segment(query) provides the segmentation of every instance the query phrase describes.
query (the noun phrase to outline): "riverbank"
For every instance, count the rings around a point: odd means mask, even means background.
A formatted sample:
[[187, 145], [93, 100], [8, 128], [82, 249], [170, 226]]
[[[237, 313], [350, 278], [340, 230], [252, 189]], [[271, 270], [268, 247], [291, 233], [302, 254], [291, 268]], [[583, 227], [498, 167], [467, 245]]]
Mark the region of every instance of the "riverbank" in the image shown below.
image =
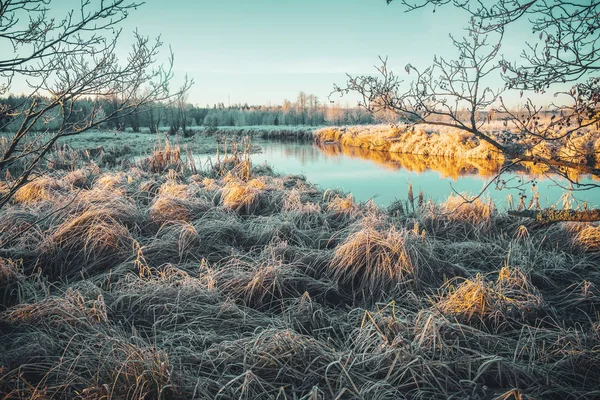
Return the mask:
[[455, 196], [438, 205], [411, 195], [387, 208], [357, 202], [345, 193], [319, 190], [300, 176], [278, 176], [265, 166], [251, 166], [243, 154], [198, 172], [179, 158], [180, 148], [159, 148], [150, 156], [128, 167], [104, 168], [90, 163], [77, 170], [51, 172], [19, 190], [12, 204], [0, 212], [0, 392], [10, 397], [150, 398], [450, 398], [514, 396], [593, 398], [600, 384], [600, 271], [600, 227], [596, 224], [545, 224], [509, 217], [481, 199], [465, 204]]
[[318, 129], [314, 135], [316, 143], [337, 143], [343, 146], [364, 148], [377, 151], [394, 153], [453, 158], [497, 160], [502, 161], [504, 157], [495, 148], [486, 142], [481, 141], [470, 134], [456, 130], [445, 129], [444, 132], [427, 130], [423, 127], [417, 126], [410, 130], [403, 126], [381, 125], [366, 126], [332, 127]]
[[[504, 156], [493, 146], [469, 133], [451, 128], [424, 124], [413, 127], [388, 125], [357, 126], [341, 127], [327, 127], [316, 130], [314, 134], [315, 141], [320, 144], [335, 143], [345, 147], [358, 147], [376, 151], [405, 154], [451, 158], [496, 160], [500, 162], [504, 160]], [[536, 142], [535, 138], [525, 138], [523, 145], [528, 149], [525, 154], [552, 159], [558, 157], [573, 163], [592, 167], [600, 165], [600, 132], [588, 129], [582, 131], [581, 135], [571, 138], [566, 142], [562, 140]], [[496, 140], [502, 142], [517, 137], [517, 133], [506, 131], [492, 124], [487, 130], [490, 136]]]

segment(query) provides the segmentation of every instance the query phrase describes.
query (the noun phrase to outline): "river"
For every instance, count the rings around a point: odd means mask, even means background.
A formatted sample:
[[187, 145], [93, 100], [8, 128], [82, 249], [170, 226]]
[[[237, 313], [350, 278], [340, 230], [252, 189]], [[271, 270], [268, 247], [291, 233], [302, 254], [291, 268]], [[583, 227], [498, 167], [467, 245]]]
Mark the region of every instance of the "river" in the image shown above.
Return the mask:
[[[462, 160], [394, 154], [355, 148], [344, 148], [334, 145], [318, 146], [309, 142], [271, 141], [255, 139], [251, 142], [261, 147], [263, 152], [251, 155], [253, 165], [268, 163], [276, 172], [284, 174], [301, 174], [322, 189], [334, 188], [351, 193], [357, 201], [366, 201], [371, 199], [380, 206], [387, 206], [396, 199], [407, 200], [408, 186], [412, 185], [415, 199], [422, 190], [426, 200], [442, 201], [454, 193], [461, 193], [465, 195], [478, 195], [496, 175], [502, 165], [484, 160]], [[493, 182], [483, 194], [483, 198], [492, 200], [499, 209], [514, 208], [519, 204], [520, 192], [527, 196], [524, 203], [529, 204], [536, 190], [539, 194], [539, 202], [542, 207], [556, 206], [562, 209], [565, 190], [560, 186], [569, 187], [569, 181], [554, 175], [522, 170], [505, 172], [502, 177], [508, 187], [498, 189]], [[600, 207], [600, 187], [590, 190], [573, 192], [569, 196], [573, 206], [587, 202], [590, 208]], [[596, 183], [600, 186], [600, 181], [593, 181], [590, 177], [578, 176], [579, 183]], [[201, 163], [206, 163], [207, 155], [196, 160]]]

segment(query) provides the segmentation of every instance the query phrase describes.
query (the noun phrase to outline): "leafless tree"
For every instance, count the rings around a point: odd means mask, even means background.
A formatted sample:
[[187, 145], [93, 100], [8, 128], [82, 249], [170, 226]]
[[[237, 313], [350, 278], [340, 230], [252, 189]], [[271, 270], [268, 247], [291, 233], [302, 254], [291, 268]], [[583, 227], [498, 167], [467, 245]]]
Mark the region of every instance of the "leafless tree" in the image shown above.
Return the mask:
[[[414, 77], [410, 82], [404, 82], [388, 68], [387, 59], [382, 59], [376, 76], [348, 76], [347, 84], [342, 87], [336, 86], [335, 91], [343, 95], [353, 91], [361, 95], [360, 105], [373, 112], [391, 110], [402, 116], [410, 124], [430, 124], [455, 128], [465, 131], [490, 144], [514, 164], [528, 162], [545, 165], [550, 173], [561, 175], [570, 181], [572, 189], [583, 190], [599, 187], [594, 183], [583, 183], [569, 172], [576, 171], [600, 178], [600, 170], [597, 164], [599, 149], [585, 143], [582, 137], [600, 127], [600, 78], [597, 71], [600, 67], [598, 47], [600, 43], [600, 2], [592, 1], [585, 4], [563, 0], [502, 0], [495, 2], [485, 2], [474, 0], [399, 0], [408, 12], [425, 7], [455, 7], [464, 10], [468, 18], [463, 39], [451, 37], [457, 56], [453, 61], [435, 56], [431, 67], [420, 70], [409, 64], [405, 67], [406, 72]], [[506, 59], [499, 51], [507, 29], [514, 21], [528, 19], [532, 30], [539, 40], [535, 43], [526, 43], [519, 62]], [[557, 94], [558, 104], [540, 105], [527, 98], [524, 106], [517, 111], [506, 104], [502, 96], [509, 91], [518, 91], [521, 97], [530, 93], [544, 93], [551, 90]], [[578, 213], [551, 214], [552, 220], [600, 220], [600, 210], [584, 210]], [[501, 132], [493, 132], [484, 128], [492, 119], [501, 119], [505, 127]], [[495, 89], [491, 83], [494, 75], [502, 77], [504, 84]], [[572, 83], [569, 91], [563, 88], [565, 83]], [[541, 213], [528, 213], [528, 216], [541, 217]]]
[[[9, 92], [15, 79], [28, 81], [28, 97], [20, 104], [1, 111], [13, 121], [19, 121], [18, 128], [7, 137], [0, 138], [0, 174], [4, 174], [16, 165], [20, 165], [18, 176], [11, 178], [8, 192], [0, 196], [0, 209], [5, 205], [19, 188], [36, 177], [38, 168], [59, 138], [84, 132], [116, 118], [123, 119], [137, 112], [146, 104], [175, 101], [193, 82], [186, 80], [180, 89], [173, 93], [168, 90], [172, 78], [173, 54], [171, 53], [165, 66], [156, 64], [162, 44], [159, 38], [152, 40], [135, 31], [133, 45], [125, 60], [118, 60], [115, 50], [120, 34], [119, 23], [142, 4], [126, 0], [82, 1], [79, 9], [73, 10], [61, 17], [53, 16], [51, 9], [56, 0], [2, 0], [0, 6], [0, 96]], [[77, 108], [77, 101], [85, 97], [93, 99], [92, 107], [83, 114]], [[102, 107], [103, 99], [114, 99], [113, 108]]]

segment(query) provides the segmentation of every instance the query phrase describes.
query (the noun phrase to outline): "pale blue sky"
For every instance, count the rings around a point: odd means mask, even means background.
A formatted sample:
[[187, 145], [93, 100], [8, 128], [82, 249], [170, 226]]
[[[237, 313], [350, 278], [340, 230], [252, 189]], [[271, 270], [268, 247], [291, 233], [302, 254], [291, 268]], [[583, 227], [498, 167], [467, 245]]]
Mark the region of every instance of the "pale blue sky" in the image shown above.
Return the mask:
[[[145, 4], [132, 13], [122, 25], [123, 36], [119, 51], [124, 58], [132, 31], [137, 28], [144, 35], [161, 36], [166, 48], [170, 44], [175, 54], [176, 85], [186, 73], [197, 82], [190, 91], [189, 102], [202, 105], [220, 102], [226, 103], [279, 104], [285, 97], [293, 101], [300, 90], [318, 95], [325, 102], [335, 83], [342, 84], [345, 80], [345, 73], [373, 73], [379, 56], [388, 56], [390, 65], [400, 76], [405, 76], [404, 67], [407, 63], [423, 67], [430, 64], [434, 54], [449, 56], [453, 54], [449, 33], [460, 35], [467, 17], [451, 7], [439, 9], [434, 14], [431, 9], [405, 14], [399, 2], [386, 5], [385, 0], [210, 0], [147, 0]], [[503, 52], [516, 57], [523, 44], [522, 39], [531, 35], [517, 26], [504, 42]], [[53, 2], [65, 8], [78, 8], [80, 0], [62, 0]], [[12, 91], [20, 92], [17, 81]], [[356, 102], [350, 97], [350, 106]]]

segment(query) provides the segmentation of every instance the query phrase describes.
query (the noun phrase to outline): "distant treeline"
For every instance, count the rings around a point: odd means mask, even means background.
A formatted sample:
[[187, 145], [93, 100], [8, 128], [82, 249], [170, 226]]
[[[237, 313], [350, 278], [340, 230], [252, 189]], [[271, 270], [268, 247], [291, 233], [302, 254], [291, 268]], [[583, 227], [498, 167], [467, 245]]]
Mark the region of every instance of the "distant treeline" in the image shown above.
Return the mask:
[[[322, 104], [316, 96], [300, 92], [295, 103], [285, 99], [281, 105], [274, 106], [239, 104], [226, 106], [222, 103], [201, 107], [182, 101], [172, 104], [153, 103], [140, 106], [136, 112], [123, 115], [115, 114], [113, 118], [102, 124], [99, 128], [110, 130], [122, 130], [129, 129], [134, 132], [147, 131], [154, 133], [165, 128], [172, 134], [181, 133], [185, 135], [191, 133], [191, 126], [217, 127], [221, 126], [302, 125], [306, 126], [370, 124], [378, 122], [377, 118], [360, 108], [340, 107], [334, 104]], [[79, 124], [101, 116], [110, 115], [118, 109], [121, 101], [117, 98], [105, 98], [101, 99], [83, 98], [65, 106], [69, 113], [58, 109], [48, 118], [35, 122], [33, 129], [39, 131], [53, 131], [64, 123]], [[0, 99], [0, 131], [16, 131], [23, 122], [28, 109], [41, 109], [48, 100], [43, 97], [29, 98], [25, 96], [10, 95]]]

